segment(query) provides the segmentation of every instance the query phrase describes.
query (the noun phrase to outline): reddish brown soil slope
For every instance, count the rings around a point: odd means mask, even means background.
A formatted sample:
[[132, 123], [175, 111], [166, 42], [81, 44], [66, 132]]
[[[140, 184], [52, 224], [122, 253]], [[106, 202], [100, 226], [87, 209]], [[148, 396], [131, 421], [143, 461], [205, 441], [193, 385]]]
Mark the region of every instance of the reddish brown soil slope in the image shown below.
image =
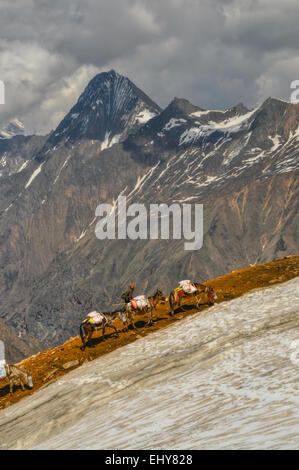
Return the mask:
[[[96, 333], [91, 345], [93, 347], [87, 347], [85, 351], [80, 351], [81, 341], [79, 337], [72, 337], [61, 346], [41, 352], [24, 360], [20, 363], [21, 367], [31, 372], [33, 376], [34, 389], [22, 391], [18, 388], [10, 398], [8, 385], [4, 382], [0, 383], [0, 409], [17, 402], [25, 396], [31, 394], [44, 385], [75, 368], [80, 366], [84, 361], [90, 361], [151, 333], [159, 329], [164, 328], [188, 315], [191, 315], [197, 311], [192, 304], [193, 297], [182, 299], [185, 311], [177, 310], [174, 318], [170, 317], [168, 303], [160, 303], [155, 313], [157, 318], [151, 327], [144, 326], [148, 318], [141, 316], [135, 318], [138, 331], [121, 332], [117, 339], [108, 328], [106, 332], [106, 341], [101, 340], [101, 332]], [[286, 281], [299, 275], [299, 255], [293, 255], [271, 262], [233, 272], [207, 282], [206, 284], [214, 287], [218, 296], [217, 303], [235, 298], [251, 290], [268, 286]], [[205, 310], [205, 314], [208, 314], [207, 298], [202, 298], [203, 303], [201, 310]], [[62, 366], [71, 361], [78, 361], [73, 366], [65, 370]], [[115, 324], [121, 330], [123, 326], [121, 322]]]

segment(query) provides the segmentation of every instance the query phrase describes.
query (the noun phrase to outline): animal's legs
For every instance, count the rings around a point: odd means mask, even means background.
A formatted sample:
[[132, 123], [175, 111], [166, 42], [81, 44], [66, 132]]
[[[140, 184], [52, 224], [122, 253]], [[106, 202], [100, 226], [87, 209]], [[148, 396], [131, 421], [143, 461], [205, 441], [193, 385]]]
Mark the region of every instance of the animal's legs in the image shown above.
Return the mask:
[[105, 341], [106, 341], [106, 339], [104, 335], [105, 335], [105, 330], [106, 326], [107, 325], [103, 324], [102, 329], [102, 340]]
[[117, 328], [113, 325], [109, 325], [110, 327], [114, 329], [117, 337], [119, 337], [119, 334]]
[[80, 327], [80, 334], [82, 342], [82, 346], [80, 348], [81, 350], [85, 350], [86, 344], [85, 340], [86, 336], [86, 332], [85, 328], [83, 324], [81, 324]]
[[127, 332], [129, 329], [129, 320], [131, 319], [130, 314], [129, 306], [127, 305], [126, 307], [125, 316], [122, 316], [122, 320], [124, 325], [125, 325], [124, 331]]
[[128, 330], [128, 325], [129, 327], [128, 323], [128, 319], [126, 318], [125, 322], [124, 320], [123, 322], [125, 326], [124, 330], [123, 331], [127, 332]]
[[185, 313], [186, 311], [182, 306], [182, 299], [183, 298], [179, 297], [179, 308], [181, 308]]
[[90, 328], [90, 331], [89, 331], [85, 345], [86, 346], [87, 346], [93, 335], [93, 330], [94, 329]]
[[134, 322], [134, 316], [132, 312], [129, 312], [129, 318], [131, 322], [131, 324], [134, 330], [135, 330], [137, 329]]
[[152, 307], [149, 309], [150, 313], [150, 318], [148, 322], [147, 321], [146, 326], [148, 326], [152, 325], [153, 321], [152, 320], [152, 315], [153, 309]]
[[173, 318], [174, 314], [174, 307], [175, 301], [173, 292], [171, 292], [169, 296], [170, 313], [170, 314]]

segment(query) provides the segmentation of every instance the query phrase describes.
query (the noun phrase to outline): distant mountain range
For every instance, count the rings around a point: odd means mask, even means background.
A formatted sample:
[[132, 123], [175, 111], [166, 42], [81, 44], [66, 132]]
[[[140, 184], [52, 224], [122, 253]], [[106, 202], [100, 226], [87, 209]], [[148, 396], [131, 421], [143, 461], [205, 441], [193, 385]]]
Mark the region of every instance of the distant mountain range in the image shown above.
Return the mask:
[[[261, 106], [249, 111], [242, 103], [225, 110], [205, 110], [177, 97], [163, 110], [127, 78], [111, 71], [93, 78], [68, 114], [49, 136], [20, 136], [0, 140], [0, 163], [5, 156], [9, 171], [2, 173], [0, 184], [0, 316], [23, 340], [29, 333], [45, 347], [58, 344], [77, 332], [80, 320], [91, 308], [108, 309], [131, 280], [136, 284], [136, 294], [151, 293], [158, 286], [168, 293], [181, 279], [189, 278], [201, 281], [253, 264], [284, 256], [298, 251], [298, 184], [299, 106], [269, 97]], [[184, 240], [98, 240], [95, 235], [95, 209], [100, 202], [114, 202], [120, 194], [127, 195], [128, 202], [151, 203], [202, 203], [204, 207], [204, 244], [200, 250], [187, 252], [183, 248]]]
[[0, 139], [8, 139], [13, 137], [17, 135], [23, 135], [25, 131], [24, 125], [21, 121], [16, 118], [12, 120], [2, 129], [0, 129]]

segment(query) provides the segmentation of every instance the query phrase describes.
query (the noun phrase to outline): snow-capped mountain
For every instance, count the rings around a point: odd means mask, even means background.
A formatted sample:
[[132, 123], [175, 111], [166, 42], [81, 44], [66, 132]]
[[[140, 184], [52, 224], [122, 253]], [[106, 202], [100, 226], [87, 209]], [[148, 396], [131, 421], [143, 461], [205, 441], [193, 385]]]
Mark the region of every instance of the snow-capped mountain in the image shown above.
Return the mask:
[[[151, 294], [154, 286], [168, 292], [179, 279], [192, 278], [202, 281], [248, 265], [271, 260], [298, 251], [297, 239], [298, 215], [297, 209], [299, 125], [299, 104], [291, 104], [271, 97], [255, 109], [251, 110], [240, 104], [225, 110], [205, 110], [177, 97], [162, 111], [128, 79], [110, 71], [96, 76], [89, 84], [75, 105], [27, 165], [0, 185], [0, 266], [0, 313], [9, 325], [17, 330], [21, 318], [28, 331], [47, 347], [60, 343], [75, 333], [81, 318], [89, 308], [108, 309], [129, 281], [135, 281], [137, 292]], [[194, 252], [184, 252], [184, 240], [98, 240], [95, 235], [95, 210], [100, 202], [116, 203], [119, 194], [127, 195], [128, 203], [202, 203], [204, 207], [204, 247]]]
[[[153, 119], [135, 134], [129, 136], [125, 143], [126, 148], [135, 152], [145, 161], [150, 161], [154, 155], [159, 155], [155, 160], [158, 165], [150, 175], [155, 191], [158, 187], [177, 201], [183, 202], [184, 198], [196, 200], [209, 188], [214, 189], [245, 176], [249, 178], [254, 176], [261, 180], [274, 174], [289, 173], [298, 169], [299, 123], [299, 106], [269, 97], [261, 106], [249, 111], [242, 103], [227, 110], [207, 110], [197, 109], [185, 100], [175, 99], [160, 115]], [[167, 185], [163, 184], [163, 180], [168, 181]]]
[[[0, 130], [0, 177], [2, 180], [23, 170], [36, 155], [47, 139], [47, 136], [26, 136], [24, 124], [19, 119], [14, 119], [6, 126]], [[0, 189], [0, 194], [1, 194], [3, 187], [7, 183], [3, 183]]]
[[13, 137], [14, 136], [19, 135], [23, 135], [25, 132], [24, 124], [18, 119], [16, 118], [12, 120], [2, 129], [0, 129], [0, 139], [8, 139]]
[[[0, 177], [2, 181], [6, 178], [24, 170], [28, 166], [30, 162], [38, 152], [47, 139], [47, 136], [32, 136], [16, 135], [9, 138], [0, 139]], [[0, 194], [1, 192], [1, 186], [0, 188]]]
[[90, 82], [80, 97], [75, 105], [65, 117], [51, 136], [50, 140], [54, 145], [63, 140], [77, 141], [81, 139], [90, 139], [100, 141], [102, 150], [124, 139], [130, 131], [134, 131], [161, 111], [160, 107], [139, 89], [126, 77], [120, 75], [113, 70], [96, 75]]

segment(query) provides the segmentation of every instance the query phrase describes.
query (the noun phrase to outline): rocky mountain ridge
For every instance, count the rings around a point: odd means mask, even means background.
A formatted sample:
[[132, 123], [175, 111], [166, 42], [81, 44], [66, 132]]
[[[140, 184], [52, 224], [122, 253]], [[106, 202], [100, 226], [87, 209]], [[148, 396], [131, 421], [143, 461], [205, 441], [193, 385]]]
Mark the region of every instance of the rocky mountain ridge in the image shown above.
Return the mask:
[[[271, 98], [252, 111], [240, 104], [226, 110], [205, 110], [177, 97], [162, 111], [126, 78], [111, 71], [93, 79], [72, 109], [36, 152], [26, 167], [6, 178], [0, 190], [1, 227], [0, 234], [0, 317], [18, 333], [22, 323], [22, 334], [31, 334], [47, 347], [60, 343], [75, 333], [84, 314], [91, 309], [109, 309], [129, 282], [136, 281], [136, 293], [150, 294], [158, 286], [168, 293], [179, 279], [188, 278], [202, 281], [248, 265], [272, 260], [298, 251], [298, 176], [299, 106]], [[204, 207], [204, 245], [200, 250], [191, 252], [184, 251], [184, 240], [98, 240], [95, 235], [96, 218], [95, 211], [100, 202], [115, 203], [119, 195], [126, 195], [128, 203], [143, 203], [147, 207], [152, 203], [201, 203]]]

